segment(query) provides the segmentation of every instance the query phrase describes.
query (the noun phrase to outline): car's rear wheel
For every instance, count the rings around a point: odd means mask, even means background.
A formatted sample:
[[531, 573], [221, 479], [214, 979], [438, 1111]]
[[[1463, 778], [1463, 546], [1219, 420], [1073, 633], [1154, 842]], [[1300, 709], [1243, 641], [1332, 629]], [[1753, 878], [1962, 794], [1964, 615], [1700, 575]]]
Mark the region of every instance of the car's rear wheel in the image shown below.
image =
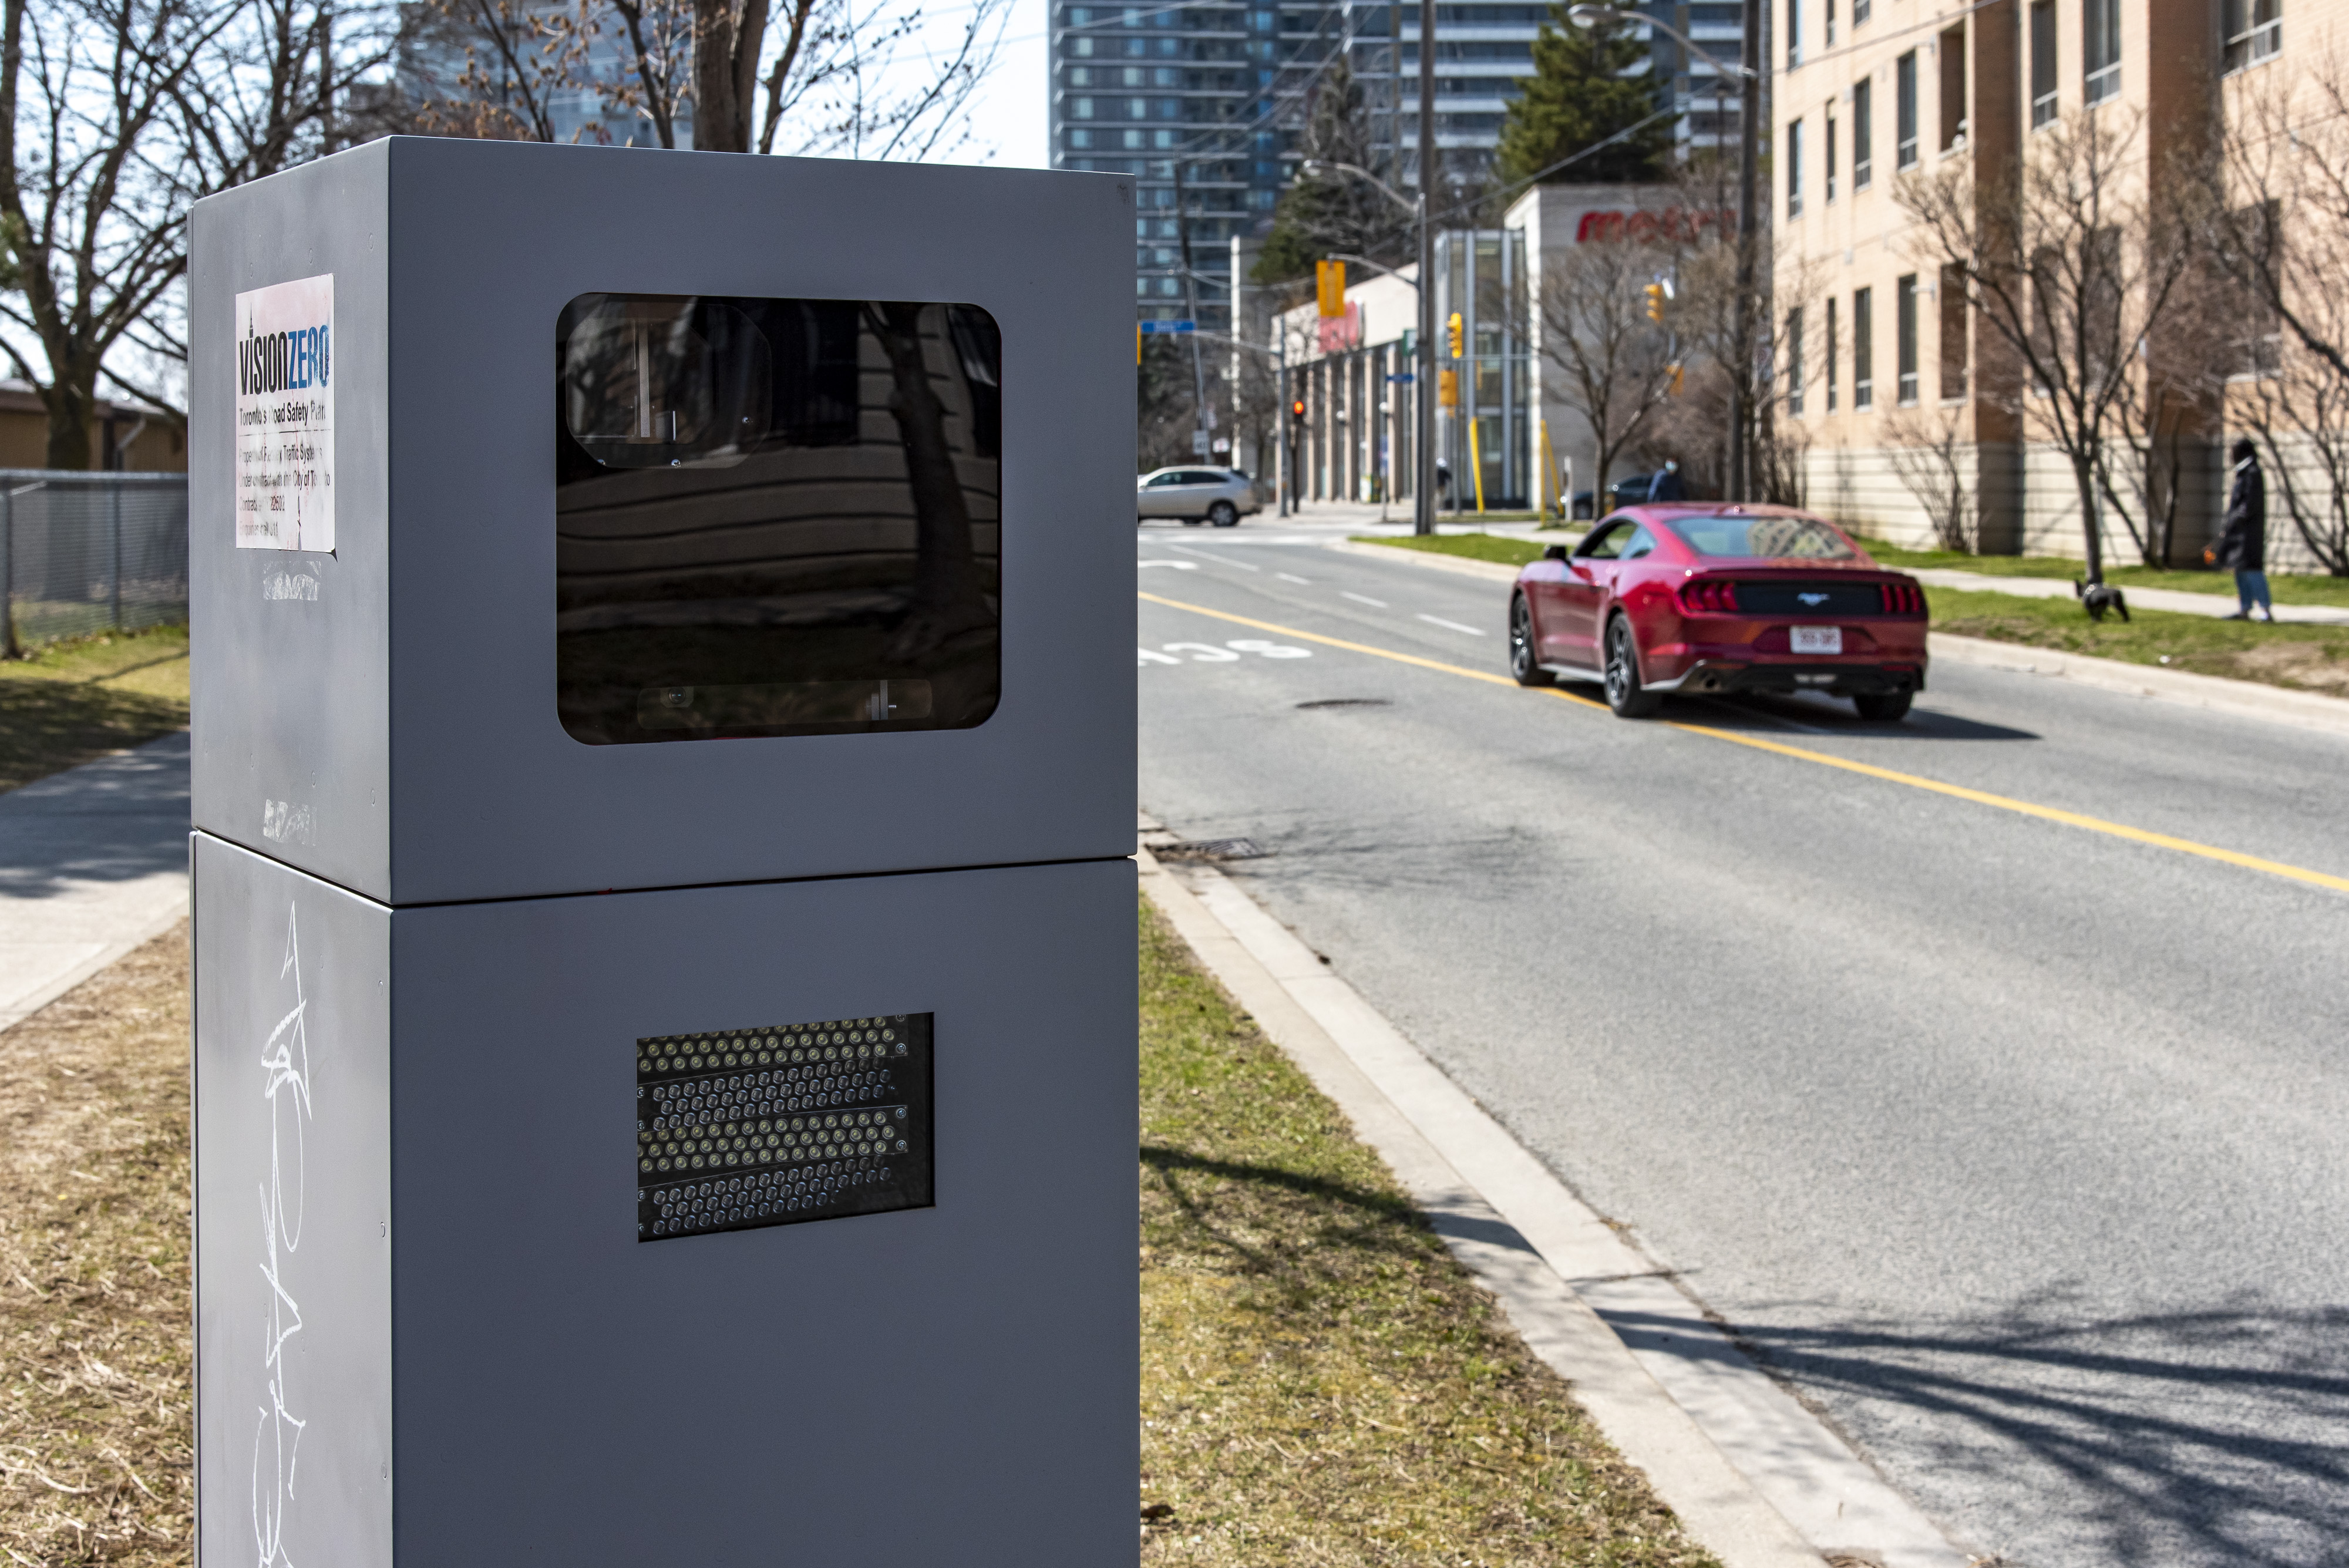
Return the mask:
[[1215, 527], [1228, 527], [1236, 525], [1238, 521], [1238, 513], [1233, 504], [1227, 501], [1217, 501], [1211, 505], [1208, 514], [1208, 519]]
[[1518, 594], [1512, 597], [1509, 613], [1509, 666], [1511, 674], [1517, 683], [1526, 687], [1546, 687], [1554, 684], [1554, 675], [1540, 666], [1529, 605], [1524, 595]]
[[1910, 710], [1913, 695], [1912, 691], [1903, 691], [1890, 693], [1857, 693], [1853, 695], [1852, 700], [1860, 719], [1872, 722], [1899, 722], [1905, 718]]
[[1620, 718], [1640, 718], [1652, 715], [1660, 706], [1661, 699], [1641, 686], [1633, 633], [1627, 618], [1618, 616], [1609, 622], [1605, 646], [1604, 690], [1610, 710]]

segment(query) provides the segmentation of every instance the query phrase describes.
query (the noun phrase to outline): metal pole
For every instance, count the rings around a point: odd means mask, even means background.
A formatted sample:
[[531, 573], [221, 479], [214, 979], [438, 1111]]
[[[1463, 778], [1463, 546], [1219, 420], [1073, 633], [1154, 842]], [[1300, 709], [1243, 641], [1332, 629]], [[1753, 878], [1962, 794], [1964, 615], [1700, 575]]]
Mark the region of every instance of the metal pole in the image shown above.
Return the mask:
[[1741, 138], [1740, 197], [1735, 314], [1733, 346], [1737, 358], [1732, 379], [1730, 500], [1742, 503], [1752, 500], [1750, 481], [1751, 426], [1754, 412], [1744, 392], [1754, 372], [1754, 313], [1758, 219], [1757, 194], [1759, 123], [1763, 61], [1762, 38], [1764, 0], [1745, 0], [1741, 57], [1747, 73], [1741, 88]]
[[1434, 413], [1436, 370], [1434, 346], [1434, 259], [1431, 195], [1436, 170], [1434, 123], [1434, 0], [1421, 0], [1418, 9], [1418, 57], [1419, 77], [1417, 225], [1419, 230], [1417, 369], [1413, 391], [1417, 429], [1413, 533], [1423, 535], [1434, 534]]
[[117, 631], [122, 630], [121, 600], [121, 490], [119, 483], [108, 483], [110, 526], [110, 593], [112, 627]]
[[1177, 211], [1178, 237], [1184, 275], [1186, 315], [1194, 326], [1190, 336], [1195, 385], [1194, 423], [1195, 427], [1194, 456], [1203, 458], [1211, 454], [1200, 450], [1206, 429], [1203, 359], [1197, 331], [1198, 311], [1195, 280], [1188, 226], [1188, 214], [1183, 185], [1184, 160], [1174, 161], [1174, 191]]
[[12, 659], [20, 654], [13, 612], [14, 487], [0, 483], [0, 652]]

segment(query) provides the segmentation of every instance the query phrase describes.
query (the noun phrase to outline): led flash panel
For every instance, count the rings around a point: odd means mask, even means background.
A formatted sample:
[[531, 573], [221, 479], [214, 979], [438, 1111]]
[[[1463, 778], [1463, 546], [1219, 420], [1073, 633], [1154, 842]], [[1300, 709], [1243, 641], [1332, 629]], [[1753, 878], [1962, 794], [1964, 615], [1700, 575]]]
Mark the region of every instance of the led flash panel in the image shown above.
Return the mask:
[[644, 1241], [932, 1205], [932, 1013], [854, 1018], [640, 1039], [636, 1043], [638, 1241]]

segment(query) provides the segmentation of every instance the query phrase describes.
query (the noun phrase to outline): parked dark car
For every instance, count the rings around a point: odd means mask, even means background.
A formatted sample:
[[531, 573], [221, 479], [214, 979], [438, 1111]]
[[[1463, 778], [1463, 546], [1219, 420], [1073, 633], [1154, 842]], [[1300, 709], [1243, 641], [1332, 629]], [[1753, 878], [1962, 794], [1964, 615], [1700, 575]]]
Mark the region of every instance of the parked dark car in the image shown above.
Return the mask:
[[[1650, 473], [1641, 473], [1622, 478], [1609, 487], [1609, 511], [1645, 503], [1653, 476]], [[1572, 504], [1572, 517], [1588, 521], [1594, 516], [1592, 492], [1584, 490], [1576, 493]]]

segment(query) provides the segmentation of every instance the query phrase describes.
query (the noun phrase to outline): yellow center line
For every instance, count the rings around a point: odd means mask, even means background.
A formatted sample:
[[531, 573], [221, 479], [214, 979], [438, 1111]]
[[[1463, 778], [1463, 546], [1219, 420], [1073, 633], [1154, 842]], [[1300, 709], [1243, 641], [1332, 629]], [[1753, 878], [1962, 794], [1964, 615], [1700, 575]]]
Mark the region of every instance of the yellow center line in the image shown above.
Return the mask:
[[[1709, 726], [1666, 720], [1665, 727], [2104, 835], [2257, 871], [2336, 891], [2349, 892], [2348, 878], [2075, 813]], [[1513, 687], [1517, 683], [1508, 677], [1302, 630], [1137, 591], [1142, 600], [1300, 639], [1490, 683]], [[1605, 704], [1552, 688], [1529, 689], [1587, 708], [1604, 710]]]

